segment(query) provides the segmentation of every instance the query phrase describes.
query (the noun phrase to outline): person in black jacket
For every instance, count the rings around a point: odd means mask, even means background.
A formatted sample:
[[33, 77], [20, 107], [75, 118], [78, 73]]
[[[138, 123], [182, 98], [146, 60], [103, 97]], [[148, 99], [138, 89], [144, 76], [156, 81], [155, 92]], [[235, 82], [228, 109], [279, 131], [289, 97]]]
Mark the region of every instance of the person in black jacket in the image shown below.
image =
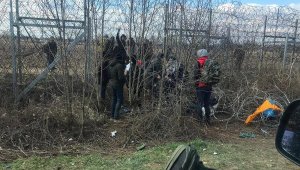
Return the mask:
[[119, 114], [121, 106], [123, 103], [123, 87], [125, 83], [125, 76], [124, 74], [125, 68], [123, 64], [123, 61], [118, 59], [119, 58], [115, 57], [110, 61], [109, 66], [110, 83], [113, 93], [112, 108], [111, 115], [112, 113], [112, 118], [116, 120], [117, 119], [119, 118]]
[[127, 45], [129, 50], [127, 51], [129, 52], [131, 56], [136, 55], [136, 51], [137, 49], [135, 40], [134, 40], [131, 36], [127, 42]]
[[122, 34], [120, 39], [119, 32], [120, 34], [120, 30], [119, 28], [117, 34], [116, 38], [117, 42], [117, 46], [115, 47], [113, 51], [113, 55], [116, 56], [119, 61], [123, 61], [121, 62], [125, 65], [127, 63], [128, 63], [129, 58], [126, 51], [125, 46], [126, 48], [126, 41], [127, 37], [123, 34]]
[[109, 80], [109, 75], [108, 71], [109, 65], [109, 60], [105, 60], [102, 64], [102, 65], [103, 66], [99, 65], [98, 70], [98, 82], [100, 91], [100, 95], [102, 100], [105, 100], [106, 96], [106, 91]]
[[[43, 51], [47, 56], [48, 67], [54, 60], [55, 56], [57, 53], [57, 45], [55, 41], [54, 42], [54, 37], [50, 37], [50, 41], [46, 43], [43, 47]], [[54, 67], [53, 68], [54, 70]]]
[[106, 58], [111, 58], [113, 55], [113, 51], [115, 42], [115, 38], [113, 35], [109, 40], [108, 38], [106, 42], [105, 43], [103, 52], [103, 56], [106, 60]]
[[145, 71], [146, 77], [146, 86], [145, 88], [149, 89], [153, 95], [153, 96], [157, 98], [159, 94], [159, 83], [162, 78], [162, 70], [163, 66], [162, 66], [164, 55], [163, 53], [159, 53], [155, 58], [151, 60], [151, 61], [148, 65]]
[[99, 57], [102, 57], [102, 61], [103, 61], [98, 67], [98, 82], [100, 91], [100, 95], [102, 100], [105, 100], [106, 96], [106, 91], [109, 80], [109, 75], [108, 71], [109, 67], [109, 60], [114, 57], [113, 51], [114, 47], [115, 38], [112, 36], [111, 38], [106, 40], [103, 51], [103, 55]]

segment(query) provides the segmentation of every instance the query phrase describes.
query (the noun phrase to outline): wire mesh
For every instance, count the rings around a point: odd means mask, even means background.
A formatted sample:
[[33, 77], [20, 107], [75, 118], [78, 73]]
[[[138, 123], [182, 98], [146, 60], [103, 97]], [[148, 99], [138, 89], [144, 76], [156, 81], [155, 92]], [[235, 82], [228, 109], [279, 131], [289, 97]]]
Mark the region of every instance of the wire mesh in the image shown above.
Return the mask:
[[[298, 25], [299, 11], [288, 7], [246, 5], [239, 3], [227, 3], [219, 1], [181, 1], [149, 0], [135, 1], [105, 0], [85, 1], [81, 0], [55, 1], [44, 0], [40, 1], [18, 0], [19, 4], [13, 3], [15, 44], [17, 48], [17, 73], [19, 94], [47, 68], [47, 59], [42, 50], [43, 45], [53, 36], [58, 45], [58, 52], [56, 57], [63, 56], [56, 66], [56, 70], [48, 74], [45, 81], [41, 81], [39, 88], [49, 89], [47, 82], [54, 82], [58, 88], [57, 91], [62, 92], [66, 85], [70, 87], [70, 91], [86, 92], [86, 85], [94, 93], [98, 87], [97, 76], [98, 68], [102, 61], [101, 56], [102, 51], [101, 42], [105, 35], [116, 36], [117, 30], [121, 28], [121, 34], [130, 35], [136, 41], [137, 49], [134, 54], [146, 63], [152, 62], [146, 58], [144, 43], [148, 41], [153, 44], [153, 57], [165, 49], [170, 49], [177, 60], [184, 65], [191, 76], [196, 49], [205, 48], [210, 49], [210, 55], [221, 63], [223, 69], [227, 71], [235, 67], [237, 58], [234, 58], [234, 52], [238, 47], [245, 51], [245, 57], [241, 59], [244, 71], [258, 69], [260, 64], [270, 67], [281, 67], [283, 60], [287, 64], [293, 64], [299, 56], [299, 32]], [[0, 44], [1, 58], [0, 73], [1, 77], [11, 77], [7, 81], [11, 82], [12, 67], [12, 50], [9, 13], [9, 1], [0, 1], [1, 8], [0, 29]], [[69, 47], [77, 37], [85, 32], [86, 36], [70, 49]], [[189, 80], [182, 85], [187, 88], [192, 88], [193, 81]], [[140, 84], [144, 83], [145, 76], [141, 76]], [[92, 75], [87, 82], [86, 74]], [[174, 91], [179, 99], [181, 97], [178, 92]], [[19, 18], [16, 18], [18, 12]]]

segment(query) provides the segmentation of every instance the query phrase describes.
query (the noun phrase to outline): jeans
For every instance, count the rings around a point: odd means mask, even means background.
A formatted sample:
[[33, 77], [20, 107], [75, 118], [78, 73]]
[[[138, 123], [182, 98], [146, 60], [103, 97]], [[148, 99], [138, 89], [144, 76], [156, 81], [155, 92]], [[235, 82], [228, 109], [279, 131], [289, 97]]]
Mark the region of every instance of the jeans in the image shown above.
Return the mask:
[[196, 107], [198, 115], [199, 115], [201, 119], [203, 118], [202, 113], [202, 107], [204, 107], [205, 111], [205, 116], [207, 121], [211, 120], [210, 119], [210, 98], [212, 91], [212, 87], [208, 86], [206, 87], [198, 87], [196, 88], [197, 102], [197, 107]]
[[123, 88], [122, 86], [120, 87], [113, 87], [112, 90], [113, 88], [113, 93], [112, 108], [112, 113], [111, 111], [112, 116], [114, 119], [118, 119], [119, 118], [119, 114], [121, 106], [123, 103]]

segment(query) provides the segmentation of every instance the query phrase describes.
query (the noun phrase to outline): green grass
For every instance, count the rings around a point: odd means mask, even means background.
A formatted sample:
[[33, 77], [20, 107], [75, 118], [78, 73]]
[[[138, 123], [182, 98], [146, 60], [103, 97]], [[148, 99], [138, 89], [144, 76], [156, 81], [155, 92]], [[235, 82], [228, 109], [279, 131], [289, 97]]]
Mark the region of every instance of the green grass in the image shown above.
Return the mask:
[[[172, 153], [180, 143], [171, 143], [165, 145], [149, 148], [131, 153], [112, 153], [108, 155], [95, 154], [72, 156], [40, 157], [32, 157], [25, 159], [19, 159], [7, 164], [1, 164], [2, 169], [28, 169], [32, 170], [36, 169], [40, 170], [41, 169], [49, 170], [56, 169], [83, 169], [94, 170], [103, 169], [107, 170], [111, 169], [124, 170], [134, 169], [138, 170], [159, 169], [164, 169], [165, 166]], [[262, 141], [261, 143], [253, 140], [246, 140], [236, 144], [231, 144], [209, 141], [196, 140], [191, 142], [197, 149], [200, 154], [201, 159], [205, 164], [206, 166], [218, 169], [300, 169], [277, 153], [272, 143], [270, 144], [273, 140]], [[214, 154], [215, 151], [218, 154]]]

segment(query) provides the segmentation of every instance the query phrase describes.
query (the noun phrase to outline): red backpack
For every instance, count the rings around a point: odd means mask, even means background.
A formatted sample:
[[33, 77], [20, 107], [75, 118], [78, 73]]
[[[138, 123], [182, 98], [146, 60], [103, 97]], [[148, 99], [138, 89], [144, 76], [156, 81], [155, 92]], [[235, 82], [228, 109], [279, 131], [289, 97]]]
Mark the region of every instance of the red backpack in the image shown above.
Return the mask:
[[[203, 69], [204, 69], [204, 65], [206, 61], [208, 58], [207, 56], [203, 57], [199, 57], [197, 60], [200, 73], [202, 73]], [[205, 87], [206, 85], [206, 83], [199, 81], [195, 84], [199, 87]]]
[[204, 87], [208, 85], [214, 85], [218, 83], [219, 83], [221, 74], [220, 67], [219, 63], [214, 60], [208, 59], [208, 57], [201, 57], [197, 60], [201, 76], [197, 84], [198, 87]]

